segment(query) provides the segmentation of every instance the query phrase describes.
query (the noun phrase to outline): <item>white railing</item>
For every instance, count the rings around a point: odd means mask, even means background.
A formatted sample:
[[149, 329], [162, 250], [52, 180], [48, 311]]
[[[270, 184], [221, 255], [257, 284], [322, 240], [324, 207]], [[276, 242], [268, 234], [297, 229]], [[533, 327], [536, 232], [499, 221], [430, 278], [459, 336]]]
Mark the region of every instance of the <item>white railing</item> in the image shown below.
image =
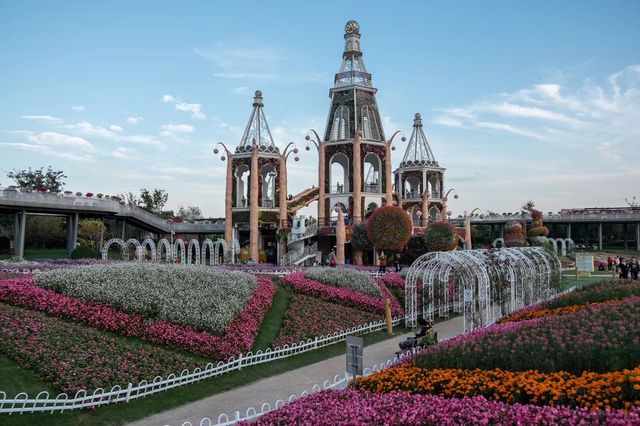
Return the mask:
[[[226, 426], [235, 424], [241, 421], [252, 421], [265, 414], [273, 410], [278, 409], [285, 405], [299, 398], [303, 398], [311, 394], [324, 390], [333, 389], [342, 390], [346, 389], [349, 383], [354, 377], [346, 373], [343, 375], [335, 375], [333, 381], [325, 380], [323, 385], [316, 384], [309, 390], [305, 390], [299, 395], [291, 395], [286, 402], [280, 399], [275, 402], [273, 407], [268, 403], [263, 403], [259, 410], [254, 407], [248, 407], [243, 418], [238, 410], [236, 411], [231, 418], [225, 413], [218, 415], [217, 423], [213, 423], [211, 419], [207, 417], [203, 418], [197, 425], [202, 426]], [[401, 354], [384, 362], [375, 365], [371, 368], [365, 368], [361, 377], [366, 377], [390, 367], [411, 357], [422, 352], [422, 347], [416, 347], [411, 350]], [[182, 422], [181, 426], [194, 426], [190, 421]]]
[[307, 226], [305, 232], [303, 233], [290, 233], [288, 236], [288, 244], [305, 238], [308, 237], [316, 235], [318, 231], [318, 227], [317, 223], [314, 223]]
[[288, 252], [285, 256], [285, 265], [295, 265], [299, 261], [304, 258], [314, 255], [318, 252], [317, 243], [314, 244], [307, 246], [306, 245], [302, 251], [292, 251]]
[[[197, 368], [190, 372], [185, 368], [179, 375], [171, 374], [165, 379], [159, 376], [155, 377], [151, 383], [144, 379], [135, 387], [131, 382], [124, 388], [119, 385], [114, 385], [108, 393], [101, 387], [90, 393], [84, 390], [80, 390], [71, 398], [64, 392], [54, 398], [50, 398], [49, 393], [45, 391], [38, 393], [35, 398], [29, 398], [28, 393], [22, 392], [12, 398], [8, 398], [5, 392], [0, 391], [0, 413], [13, 413], [62, 412], [83, 408], [96, 407], [121, 402], [128, 402], [146, 396], [248, 367], [285, 358], [313, 350], [345, 340], [348, 335], [368, 333], [386, 328], [386, 320], [381, 320], [337, 332], [329, 335], [316, 337], [305, 342], [296, 343], [273, 349], [259, 350], [255, 353], [250, 352], [229, 358], [228, 362], [209, 363], [203, 368]], [[405, 318], [397, 317], [392, 320], [393, 324], [398, 326]]]

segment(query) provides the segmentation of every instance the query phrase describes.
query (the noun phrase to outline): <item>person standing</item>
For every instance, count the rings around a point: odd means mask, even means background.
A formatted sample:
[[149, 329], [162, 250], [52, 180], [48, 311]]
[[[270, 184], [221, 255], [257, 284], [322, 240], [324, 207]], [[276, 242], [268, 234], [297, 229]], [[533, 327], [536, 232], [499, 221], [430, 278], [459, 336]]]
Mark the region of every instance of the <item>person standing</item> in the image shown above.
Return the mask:
[[380, 256], [378, 257], [379, 271], [381, 273], [386, 273], [386, 268], [387, 260], [385, 255], [384, 252], [381, 252]]
[[628, 266], [629, 271], [632, 280], [638, 280], [638, 278], [640, 271], [640, 265], [638, 262], [638, 260], [636, 256], [632, 257], [630, 262]]
[[607, 260], [608, 270], [608, 271], [612, 271], [613, 260], [610, 255]]
[[400, 253], [395, 253], [394, 257], [394, 261], [395, 271], [396, 273], [401, 271], [401, 257]]

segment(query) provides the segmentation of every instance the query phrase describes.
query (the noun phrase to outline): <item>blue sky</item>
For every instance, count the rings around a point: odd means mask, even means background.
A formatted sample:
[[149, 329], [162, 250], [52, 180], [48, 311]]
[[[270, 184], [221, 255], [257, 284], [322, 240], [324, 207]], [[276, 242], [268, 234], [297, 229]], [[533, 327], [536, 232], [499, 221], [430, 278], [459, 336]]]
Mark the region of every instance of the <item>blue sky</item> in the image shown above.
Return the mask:
[[[529, 198], [546, 212], [568, 207], [623, 206], [625, 197], [640, 196], [640, 125], [640, 24], [640, 1], [558, 2], [401, 2], [274, 2], [42, 2], [0, 0], [0, 171], [50, 165], [66, 171], [69, 190], [111, 194], [156, 187], [169, 191], [169, 207], [198, 204], [208, 216], [223, 215], [224, 164], [210, 153], [218, 140], [235, 147], [250, 113], [253, 93], [258, 88], [265, 94], [265, 111], [278, 145], [294, 141], [302, 148], [308, 128], [323, 129], [329, 105], [328, 92], [341, 61], [344, 22], [354, 18], [360, 22], [365, 62], [373, 77], [386, 134], [402, 129], [408, 138], [414, 112], [422, 113], [426, 132], [437, 160], [447, 169], [445, 184], [461, 196], [449, 206], [456, 215], [476, 207], [501, 212], [514, 211]], [[316, 157], [304, 150], [300, 162], [290, 165], [290, 192], [295, 193], [315, 183]], [[399, 143], [395, 163], [399, 163], [405, 146]], [[10, 182], [0, 176], [0, 186]]]

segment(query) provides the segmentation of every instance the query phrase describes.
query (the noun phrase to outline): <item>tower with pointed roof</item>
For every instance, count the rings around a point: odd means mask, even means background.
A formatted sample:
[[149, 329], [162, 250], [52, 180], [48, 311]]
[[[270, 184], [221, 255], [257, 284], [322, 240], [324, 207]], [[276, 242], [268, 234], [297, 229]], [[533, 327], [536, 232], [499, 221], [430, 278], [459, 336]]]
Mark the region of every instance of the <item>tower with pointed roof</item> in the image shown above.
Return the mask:
[[423, 129], [421, 115], [417, 112], [414, 117], [412, 133], [402, 161], [399, 166], [394, 172], [396, 193], [398, 200], [398, 204], [411, 214], [414, 221], [414, 226], [423, 226], [430, 220], [436, 220], [441, 215], [441, 211], [444, 207], [444, 173], [446, 169], [440, 166], [432, 152]]
[[387, 185], [392, 185], [385, 177], [386, 162], [391, 160], [385, 147], [386, 142], [376, 99], [377, 89], [372, 86], [372, 77], [365, 67], [361, 46], [360, 25], [352, 20], [346, 23], [344, 38], [345, 42], [340, 71], [335, 75], [334, 84], [329, 93], [331, 100], [323, 139], [321, 143], [324, 154], [320, 167], [324, 168], [324, 181], [319, 183], [322, 187], [324, 195], [324, 203], [319, 203], [318, 216], [323, 227], [334, 226], [337, 218], [336, 206], [345, 213], [347, 224], [354, 224], [364, 220], [368, 211], [385, 204]]
[[232, 219], [238, 233], [237, 238], [241, 246], [249, 248], [249, 257], [255, 262], [264, 261], [277, 262], [277, 245], [276, 230], [280, 221], [279, 212], [279, 197], [280, 151], [274, 142], [264, 112], [264, 101], [260, 90], [255, 92], [253, 108], [239, 144], [231, 156], [232, 166]]

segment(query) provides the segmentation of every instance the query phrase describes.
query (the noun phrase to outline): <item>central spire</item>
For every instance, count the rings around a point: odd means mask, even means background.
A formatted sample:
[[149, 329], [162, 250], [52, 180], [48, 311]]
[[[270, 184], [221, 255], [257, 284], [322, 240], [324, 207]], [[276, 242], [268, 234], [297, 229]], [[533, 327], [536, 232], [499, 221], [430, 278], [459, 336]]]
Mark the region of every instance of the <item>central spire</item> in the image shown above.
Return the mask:
[[339, 72], [335, 75], [334, 86], [335, 88], [354, 85], [367, 87], [371, 87], [371, 74], [367, 73], [362, 54], [360, 43], [360, 26], [355, 20], [351, 20], [346, 23], [344, 37], [345, 41], [345, 45], [342, 64]]
[[435, 159], [423, 130], [421, 115], [422, 114], [416, 113], [414, 118], [413, 131], [406, 151], [400, 167], [407, 166], [418, 166], [422, 165], [438, 167], [438, 163]]
[[236, 152], [251, 152], [252, 145], [255, 143], [260, 151], [270, 153], [280, 153], [274, 142], [271, 133], [263, 110], [264, 104], [261, 90], [257, 90], [255, 93], [252, 112], [239, 145], [236, 149]]

